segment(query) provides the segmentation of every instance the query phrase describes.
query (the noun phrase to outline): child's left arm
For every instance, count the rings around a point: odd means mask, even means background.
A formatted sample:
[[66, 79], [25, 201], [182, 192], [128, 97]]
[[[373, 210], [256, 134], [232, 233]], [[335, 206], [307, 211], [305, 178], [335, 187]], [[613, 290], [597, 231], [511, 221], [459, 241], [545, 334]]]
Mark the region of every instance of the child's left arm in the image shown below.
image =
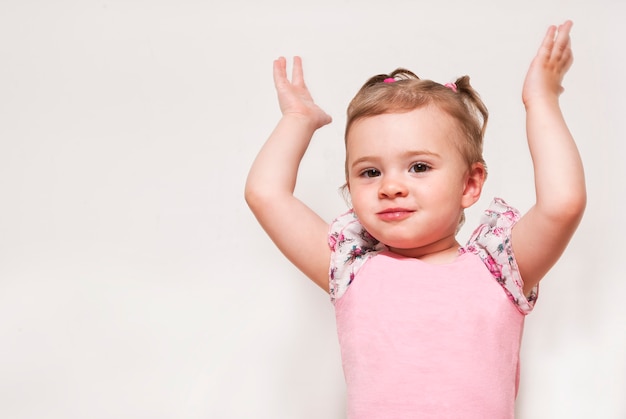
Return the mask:
[[524, 284], [524, 290], [527, 295], [556, 262], [563, 252], [581, 220], [586, 203], [586, 190], [582, 162], [574, 140], [566, 124], [559, 105], [559, 96], [563, 90], [561, 83], [573, 60], [570, 44], [571, 21], [567, 21], [558, 27], [550, 27], [528, 71], [523, 89], [523, 100], [527, 114], [526, 121], [527, 137], [533, 163], [536, 194], [536, 203], [513, 228], [512, 237], [513, 248]]

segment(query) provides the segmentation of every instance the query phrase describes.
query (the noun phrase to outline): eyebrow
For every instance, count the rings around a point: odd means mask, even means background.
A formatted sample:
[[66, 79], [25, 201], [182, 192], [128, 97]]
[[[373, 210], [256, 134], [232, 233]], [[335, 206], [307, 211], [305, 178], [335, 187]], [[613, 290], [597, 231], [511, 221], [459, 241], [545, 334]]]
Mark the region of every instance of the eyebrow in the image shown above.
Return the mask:
[[[430, 157], [439, 158], [440, 156], [439, 154], [426, 150], [411, 150], [403, 153], [402, 158], [406, 158], [422, 156], [426, 156]], [[374, 161], [379, 159], [379, 157], [374, 155], [369, 156], [364, 156], [359, 158], [352, 162], [351, 167], [353, 167], [364, 162]]]

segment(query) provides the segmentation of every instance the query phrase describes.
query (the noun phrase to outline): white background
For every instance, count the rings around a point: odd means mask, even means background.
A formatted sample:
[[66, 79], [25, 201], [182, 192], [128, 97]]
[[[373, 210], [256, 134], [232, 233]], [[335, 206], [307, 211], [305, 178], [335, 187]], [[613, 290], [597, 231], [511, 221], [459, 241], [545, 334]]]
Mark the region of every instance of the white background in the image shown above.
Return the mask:
[[[279, 117], [271, 76], [273, 58], [302, 54], [308, 83], [318, 103], [336, 119], [317, 134], [302, 166], [298, 195], [329, 221], [347, 208], [337, 190], [343, 182], [343, 129], [346, 104], [367, 77], [402, 66], [442, 83], [468, 73], [492, 113], [484, 152], [491, 171], [482, 200], [468, 212], [468, 226], [473, 226], [494, 194], [525, 211], [533, 203], [532, 171], [525, 140], [521, 87], [525, 71], [548, 25], [572, 18], [575, 64], [566, 78], [562, 106], [585, 162], [590, 200], [584, 221], [561, 261], [543, 281], [538, 307], [527, 319], [522, 352], [522, 377], [518, 406], [518, 418], [626, 418], [626, 282], [623, 271], [625, 148], [624, 108], [626, 63], [624, 52], [626, 6], [621, 0], [504, 2], [493, 0], [396, 1], [316, 0], [219, 1], [165, 0], [0, 0], [0, 418], [343, 418], [345, 392], [329, 298], [287, 263], [258, 226], [243, 201], [243, 186], [249, 165]], [[469, 227], [458, 238], [466, 241]]]

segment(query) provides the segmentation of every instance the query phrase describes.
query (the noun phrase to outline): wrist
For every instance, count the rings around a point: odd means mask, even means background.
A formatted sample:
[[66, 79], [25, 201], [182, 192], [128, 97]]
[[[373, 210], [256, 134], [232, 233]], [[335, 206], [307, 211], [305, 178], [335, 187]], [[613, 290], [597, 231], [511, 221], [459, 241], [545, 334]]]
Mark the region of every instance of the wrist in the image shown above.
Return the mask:
[[523, 103], [526, 110], [537, 108], [560, 108], [559, 98], [559, 94], [545, 94], [543, 95], [536, 95], [527, 98], [523, 98]]
[[285, 121], [290, 124], [294, 125], [312, 132], [322, 127], [330, 122], [330, 117], [325, 114], [321, 115], [313, 114], [306, 114], [293, 112], [283, 113], [283, 114], [281, 119]]

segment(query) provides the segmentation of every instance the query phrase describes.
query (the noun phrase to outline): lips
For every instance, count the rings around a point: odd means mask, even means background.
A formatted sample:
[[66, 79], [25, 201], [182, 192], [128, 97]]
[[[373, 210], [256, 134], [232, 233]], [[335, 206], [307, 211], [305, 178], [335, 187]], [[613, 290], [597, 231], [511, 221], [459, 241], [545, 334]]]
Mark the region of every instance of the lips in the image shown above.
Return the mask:
[[385, 221], [398, 221], [403, 220], [411, 216], [414, 212], [414, 210], [403, 208], [388, 208], [377, 213], [378, 217]]

